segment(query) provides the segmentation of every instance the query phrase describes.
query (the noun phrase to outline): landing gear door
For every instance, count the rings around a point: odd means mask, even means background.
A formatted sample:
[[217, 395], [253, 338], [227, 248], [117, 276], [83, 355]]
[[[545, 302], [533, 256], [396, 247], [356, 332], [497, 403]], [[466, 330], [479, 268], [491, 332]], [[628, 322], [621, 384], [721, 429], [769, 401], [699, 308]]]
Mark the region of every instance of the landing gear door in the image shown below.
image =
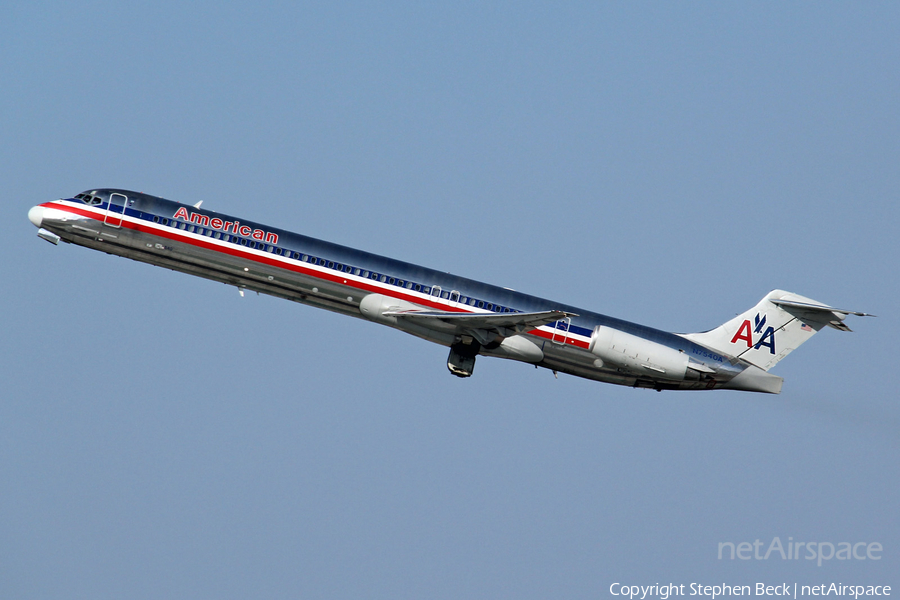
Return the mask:
[[125, 195], [117, 193], [112, 193], [110, 196], [106, 214], [104, 218], [104, 223], [109, 226], [115, 228], [121, 227], [122, 219], [127, 203], [127, 198]]

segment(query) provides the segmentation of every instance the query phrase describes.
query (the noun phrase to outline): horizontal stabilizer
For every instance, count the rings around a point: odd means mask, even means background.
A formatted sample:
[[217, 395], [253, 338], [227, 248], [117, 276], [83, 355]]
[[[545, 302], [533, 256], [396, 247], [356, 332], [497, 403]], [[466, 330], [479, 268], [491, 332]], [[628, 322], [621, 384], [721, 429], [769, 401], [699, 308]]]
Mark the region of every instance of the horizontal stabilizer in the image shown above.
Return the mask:
[[805, 316], [814, 320], [826, 318], [828, 326], [841, 331], [852, 331], [843, 321], [846, 316], [853, 315], [862, 317], [871, 316], [876, 316], [867, 313], [843, 309], [839, 309], [829, 306], [790, 300], [781, 299], [779, 300], [771, 300], [772, 303], [790, 313], [802, 318]]
[[789, 307], [801, 310], [806, 310], [814, 312], [833, 312], [848, 315], [853, 315], [862, 317], [869, 316], [877, 316], [872, 314], [844, 309], [840, 309], [824, 305], [815, 304], [780, 299], [770, 301], [775, 305], [787, 308]]

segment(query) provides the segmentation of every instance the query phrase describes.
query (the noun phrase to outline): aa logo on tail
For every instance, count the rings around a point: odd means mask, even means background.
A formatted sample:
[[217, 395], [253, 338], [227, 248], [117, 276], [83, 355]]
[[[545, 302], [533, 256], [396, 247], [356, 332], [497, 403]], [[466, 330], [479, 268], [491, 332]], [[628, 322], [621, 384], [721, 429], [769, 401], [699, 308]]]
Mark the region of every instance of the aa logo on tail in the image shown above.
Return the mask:
[[[745, 341], [748, 348], [753, 348], [758, 349], [764, 346], [769, 348], [771, 354], [776, 354], [775, 347], [775, 331], [771, 325], [763, 330], [766, 324], [766, 315], [757, 313], [755, 317], [753, 327], [749, 319], [745, 319], [730, 342], [734, 344], [741, 340]], [[753, 342], [753, 334], [761, 334], [755, 345]]]

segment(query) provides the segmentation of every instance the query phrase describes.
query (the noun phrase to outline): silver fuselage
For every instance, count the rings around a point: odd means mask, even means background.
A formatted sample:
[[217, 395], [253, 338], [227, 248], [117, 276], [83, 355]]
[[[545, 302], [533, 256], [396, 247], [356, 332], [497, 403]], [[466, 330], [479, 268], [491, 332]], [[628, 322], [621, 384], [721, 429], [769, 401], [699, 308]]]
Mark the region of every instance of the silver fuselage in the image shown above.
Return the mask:
[[[45, 240], [63, 241], [221, 282], [245, 290], [271, 295], [354, 317], [371, 319], [449, 348], [467, 336], [457, 328], [436, 321], [427, 326], [365, 310], [367, 305], [413, 307], [437, 311], [478, 314], [562, 311], [571, 316], [506, 338], [482, 339], [476, 354], [515, 359], [555, 371], [609, 383], [658, 389], [712, 389], [724, 387], [748, 366], [744, 362], [673, 334], [559, 303], [438, 271], [148, 195], [124, 190], [101, 189], [39, 205], [28, 214]], [[600, 359], [591, 350], [592, 339], [599, 327], [613, 328], [688, 357], [693, 368], [679, 379], [651, 371], [641, 373]]]

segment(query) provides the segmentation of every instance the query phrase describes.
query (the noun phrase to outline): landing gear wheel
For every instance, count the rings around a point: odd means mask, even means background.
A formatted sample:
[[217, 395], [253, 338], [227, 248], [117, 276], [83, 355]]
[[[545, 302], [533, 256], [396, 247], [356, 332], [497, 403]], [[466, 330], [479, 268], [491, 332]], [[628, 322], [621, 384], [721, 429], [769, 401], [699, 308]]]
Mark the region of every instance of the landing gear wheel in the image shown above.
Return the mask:
[[472, 375], [474, 368], [476, 357], [481, 345], [473, 341], [470, 343], [458, 342], [451, 347], [447, 365], [450, 372], [454, 375], [460, 377], [468, 377]]

